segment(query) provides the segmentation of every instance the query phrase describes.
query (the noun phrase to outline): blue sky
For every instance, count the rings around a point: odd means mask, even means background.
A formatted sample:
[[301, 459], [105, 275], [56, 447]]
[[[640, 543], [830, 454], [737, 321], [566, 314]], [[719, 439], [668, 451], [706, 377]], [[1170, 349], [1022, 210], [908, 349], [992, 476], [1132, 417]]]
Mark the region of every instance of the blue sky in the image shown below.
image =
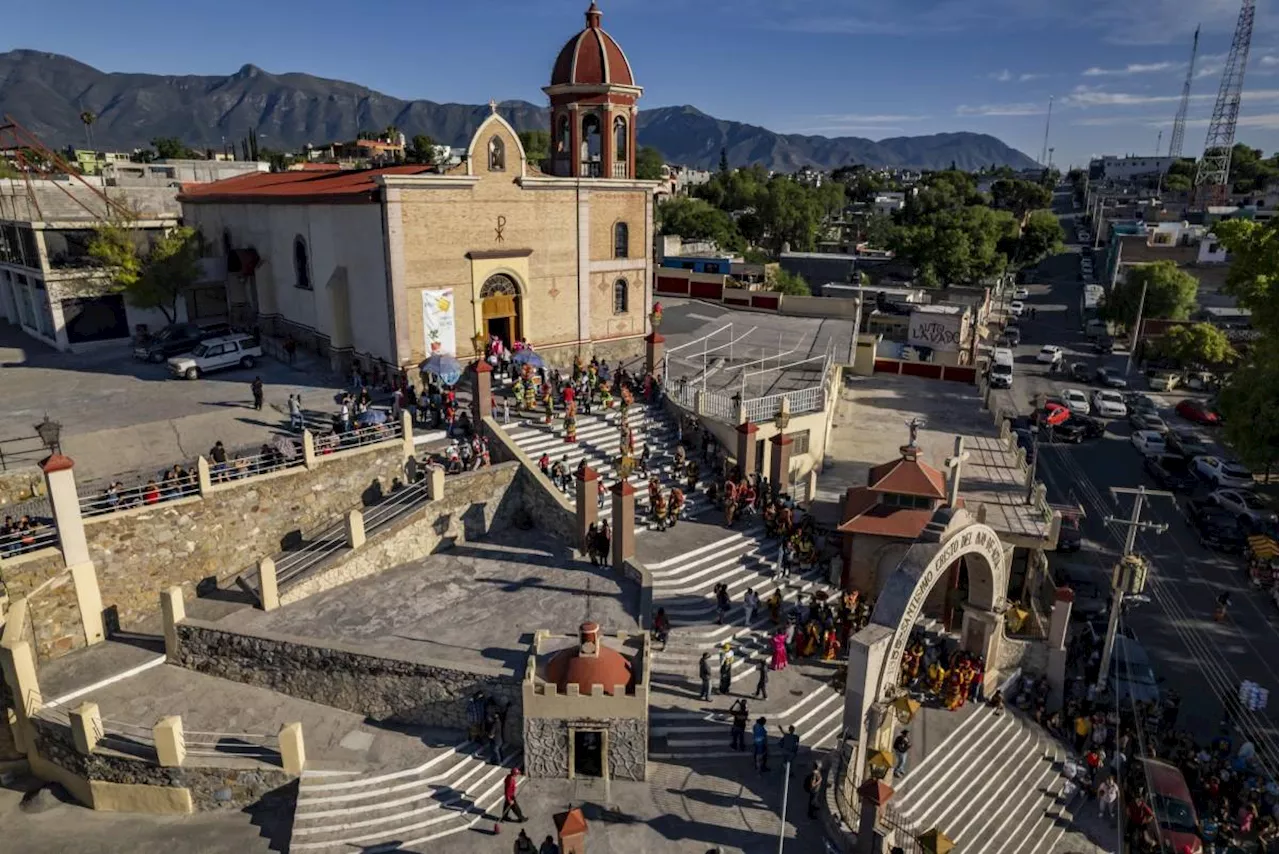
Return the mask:
[[[1184, 154], [1199, 154], [1240, 0], [667, 0], [601, 0], [605, 27], [623, 47], [645, 92], [642, 107], [689, 103], [717, 117], [761, 125], [777, 131], [880, 138], [964, 130], [990, 133], [1036, 158], [1041, 150], [1046, 104], [1055, 97], [1050, 141], [1058, 165], [1082, 162], [1093, 154], [1154, 153], [1161, 129], [1167, 144], [1196, 24], [1203, 26]], [[100, 1], [64, 0], [52, 25], [40, 4], [20, 3], [7, 10], [0, 50], [25, 47], [67, 54], [103, 70], [227, 75], [249, 61], [271, 72], [298, 71], [352, 81], [395, 96], [472, 103], [517, 98], [543, 103], [542, 87], [559, 46], [581, 27], [586, 0], [492, 0], [459, 4], [401, 0], [364, 4], [341, 0], [216, 6], [130, 0], [126, 14], [103, 15]], [[1271, 153], [1277, 149], [1277, 16], [1274, 2], [1259, 3], [1237, 138]]]

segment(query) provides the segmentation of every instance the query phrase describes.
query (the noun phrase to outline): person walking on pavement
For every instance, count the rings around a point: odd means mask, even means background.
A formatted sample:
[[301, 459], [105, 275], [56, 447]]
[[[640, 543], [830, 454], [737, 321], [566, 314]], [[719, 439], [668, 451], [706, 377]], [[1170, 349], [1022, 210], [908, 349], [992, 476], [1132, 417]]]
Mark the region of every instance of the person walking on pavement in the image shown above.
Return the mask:
[[701, 685], [700, 700], [705, 701], [710, 701], [711, 685], [711, 672], [709, 658], [709, 653], [704, 652], [699, 661], [699, 666], [698, 673]]
[[256, 376], [251, 383], [251, 390], [253, 401], [254, 409], [258, 411], [262, 410], [264, 401], [264, 386], [260, 376]]
[[738, 699], [729, 710], [732, 716], [731, 733], [731, 749], [740, 751], [745, 750], [745, 732], [749, 716], [747, 701], [743, 699]]
[[304, 419], [300, 395], [289, 395], [289, 410], [291, 429], [301, 432], [304, 427]]
[[525, 830], [521, 829], [518, 836], [513, 845], [513, 854], [537, 854], [537, 850]]
[[767, 658], [760, 658], [757, 673], [758, 674], [757, 683], [753, 697], [763, 700], [767, 700], [768, 676], [769, 670]]
[[1099, 807], [1099, 817], [1104, 818], [1108, 817], [1115, 818], [1119, 793], [1119, 788], [1114, 774], [1107, 777], [1099, 786], [1097, 795]]
[[822, 781], [821, 763], [815, 763], [812, 768], [804, 783], [804, 789], [807, 795], [807, 817], [814, 820], [820, 816]]
[[560, 849], [551, 835], [547, 835], [538, 850], [538, 854], [561, 854]]
[[768, 762], [768, 734], [766, 718], [762, 716], [758, 718], [753, 728], [753, 734], [754, 764], [761, 773], [769, 771]]
[[517, 793], [518, 779], [520, 772], [518, 768], [512, 767], [504, 781], [504, 804], [501, 816], [501, 822], [509, 821], [509, 817], [513, 812], [518, 823], [524, 823], [526, 819], [517, 801]]
[[893, 741], [892, 746], [895, 757], [894, 774], [895, 778], [904, 776], [906, 772], [908, 756], [911, 744], [908, 730], [904, 729], [899, 734]]
[[791, 725], [783, 734], [780, 740], [780, 747], [788, 776], [793, 767], [797, 757], [800, 744], [800, 739], [795, 730], [795, 726]]

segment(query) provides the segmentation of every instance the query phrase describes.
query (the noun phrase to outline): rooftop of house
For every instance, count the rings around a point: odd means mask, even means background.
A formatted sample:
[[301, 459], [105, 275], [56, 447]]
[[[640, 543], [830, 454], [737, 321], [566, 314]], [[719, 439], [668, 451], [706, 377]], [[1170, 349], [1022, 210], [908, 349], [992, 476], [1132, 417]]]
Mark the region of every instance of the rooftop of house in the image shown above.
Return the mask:
[[403, 164], [362, 170], [306, 170], [251, 174], [203, 184], [184, 184], [178, 198], [184, 203], [249, 202], [295, 202], [304, 201], [327, 202], [374, 202], [379, 191], [374, 179], [383, 175], [413, 175], [432, 171], [432, 167], [421, 164]]

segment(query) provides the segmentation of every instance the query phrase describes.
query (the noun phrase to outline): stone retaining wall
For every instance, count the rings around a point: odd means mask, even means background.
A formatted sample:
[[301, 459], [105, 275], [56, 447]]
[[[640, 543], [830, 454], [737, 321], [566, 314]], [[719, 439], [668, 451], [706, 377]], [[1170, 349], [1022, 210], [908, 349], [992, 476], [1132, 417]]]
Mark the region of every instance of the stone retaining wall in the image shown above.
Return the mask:
[[5, 560], [0, 566], [0, 578], [10, 602], [22, 597], [27, 601], [34, 650], [40, 660], [55, 658], [86, 645], [73, 583], [60, 549], [45, 549]]
[[490, 439], [491, 455], [495, 461], [514, 461], [520, 464], [521, 470], [514, 481], [524, 510], [531, 517], [534, 527], [552, 534], [570, 544], [577, 543], [577, 528], [576, 509], [573, 503], [540, 474], [535, 461], [525, 454], [500, 425], [491, 417], [482, 422], [485, 434]]
[[350, 646], [285, 635], [232, 633], [209, 623], [189, 619], [177, 625], [181, 665], [192, 670], [251, 685], [268, 688], [290, 696], [365, 715], [373, 721], [457, 729], [466, 729], [465, 700], [478, 690], [510, 704], [506, 730], [508, 741], [521, 740], [523, 714], [522, 687], [519, 676], [490, 669], [424, 659], [391, 659]]
[[163, 767], [153, 762], [108, 751], [95, 751], [91, 756], [76, 751], [69, 726], [37, 717], [32, 720], [38, 751], [41, 757], [68, 772], [86, 780], [129, 785], [142, 785], [189, 789], [195, 810], [202, 811], [241, 809], [255, 803], [276, 790], [289, 786], [294, 778], [280, 769], [259, 763], [255, 768], [231, 767], [193, 766], [189, 757], [183, 767]]
[[519, 470], [518, 462], [497, 464], [477, 471], [448, 476], [445, 480], [444, 497], [412, 511], [387, 528], [374, 534], [358, 550], [345, 552], [331, 563], [281, 592], [280, 603], [286, 605], [354, 580], [371, 576], [461, 542], [482, 538], [495, 528], [505, 528], [515, 524], [520, 504], [519, 492], [510, 488]]
[[38, 466], [32, 466], [0, 472], [0, 507], [26, 502], [45, 495], [45, 482], [43, 473]]

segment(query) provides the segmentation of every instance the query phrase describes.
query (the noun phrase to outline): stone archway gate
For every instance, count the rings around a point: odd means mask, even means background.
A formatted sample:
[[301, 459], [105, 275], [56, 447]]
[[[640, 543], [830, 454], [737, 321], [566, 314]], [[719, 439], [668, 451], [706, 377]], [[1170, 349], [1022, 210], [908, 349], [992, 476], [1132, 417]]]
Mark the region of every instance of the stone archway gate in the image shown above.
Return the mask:
[[912, 629], [933, 587], [959, 559], [965, 558], [970, 589], [960, 632], [965, 649], [984, 656], [989, 665], [985, 675], [988, 690], [996, 678], [996, 663], [1003, 634], [1003, 615], [1012, 549], [1007, 549], [993, 529], [977, 521], [964, 509], [941, 507], [885, 582], [868, 625], [849, 640], [844, 727], [847, 736], [844, 785], [855, 789], [864, 778], [866, 758], [870, 751], [888, 749], [892, 733], [893, 715], [890, 704], [899, 693], [898, 680], [902, 660]]

